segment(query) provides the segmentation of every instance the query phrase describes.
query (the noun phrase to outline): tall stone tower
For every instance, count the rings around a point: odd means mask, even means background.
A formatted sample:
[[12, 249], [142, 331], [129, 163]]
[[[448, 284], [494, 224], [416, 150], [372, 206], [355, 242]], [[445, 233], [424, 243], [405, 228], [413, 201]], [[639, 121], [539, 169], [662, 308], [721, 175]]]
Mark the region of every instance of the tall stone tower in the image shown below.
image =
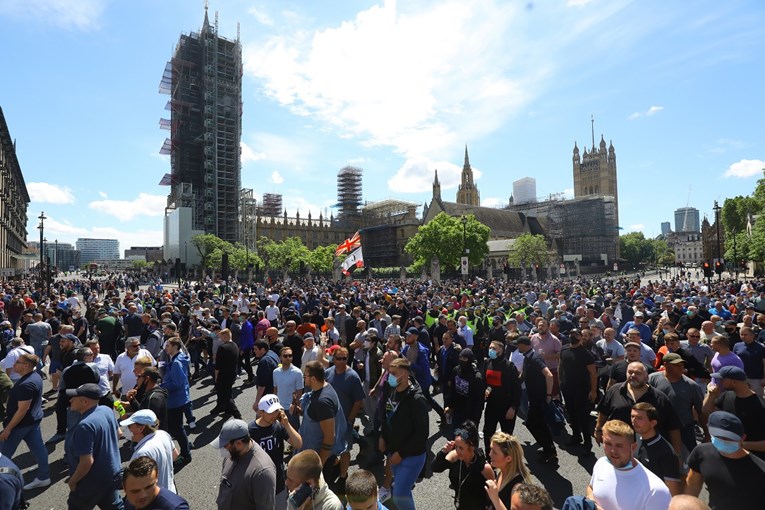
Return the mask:
[[461, 176], [461, 182], [458, 189], [456, 197], [456, 202], [459, 204], [468, 205], [477, 207], [480, 206], [480, 194], [473, 180], [473, 172], [469, 161], [467, 145], [465, 151], [465, 157], [464, 164]]
[[592, 119], [592, 146], [589, 152], [585, 145], [583, 154], [580, 159], [580, 152], [576, 142], [573, 151], [573, 171], [574, 193], [575, 198], [596, 195], [614, 196], [615, 201], [618, 226], [618, 195], [616, 158], [614, 146], [611, 142], [607, 148], [603, 135], [597, 149], [595, 145], [594, 130], [594, 119]]

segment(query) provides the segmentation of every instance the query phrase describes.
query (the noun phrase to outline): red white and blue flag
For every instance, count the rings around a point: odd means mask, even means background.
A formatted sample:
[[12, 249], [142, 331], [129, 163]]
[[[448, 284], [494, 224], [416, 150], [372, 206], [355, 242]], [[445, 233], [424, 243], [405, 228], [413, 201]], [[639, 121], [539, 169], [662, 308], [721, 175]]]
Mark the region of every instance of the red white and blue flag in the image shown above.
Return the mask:
[[351, 238], [347, 239], [337, 247], [335, 254], [337, 257], [345, 253], [349, 253], [355, 249], [361, 247], [361, 240], [360, 233], [357, 231]]

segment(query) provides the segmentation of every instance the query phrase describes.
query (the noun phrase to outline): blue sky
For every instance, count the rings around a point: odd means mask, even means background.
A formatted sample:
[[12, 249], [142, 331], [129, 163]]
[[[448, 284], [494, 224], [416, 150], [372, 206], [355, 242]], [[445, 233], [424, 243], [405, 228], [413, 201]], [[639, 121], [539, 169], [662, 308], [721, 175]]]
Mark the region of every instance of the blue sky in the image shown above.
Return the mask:
[[[594, 114], [596, 138], [612, 140], [617, 154], [621, 227], [657, 236], [662, 221], [673, 221], [673, 211], [688, 204], [712, 218], [713, 201], [751, 192], [765, 165], [763, 132], [765, 29], [765, 3], [757, 0], [680, 2], [608, 0], [567, 0], [302, 1], [210, 0], [210, 18], [218, 10], [220, 35], [235, 39], [239, 21], [245, 68], [242, 185], [261, 193], [282, 193], [289, 215], [331, 213], [336, 199], [336, 172], [348, 163], [364, 168], [364, 200], [395, 198], [422, 203], [430, 200], [433, 171], [438, 168], [444, 200], [454, 200], [466, 144], [484, 205], [504, 205], [512, 192], [512, 182], [527, 175], [537, 178], [537, 196], [572, 191], [572, 145], [590, 146], [590, 116]], [[203, 18], [203, 0], [0, 0], [0, 41], [4, 62], [0, 83], [0, 98], [32, 200], [29, 209], [29, 240], [38, 239], [37, 216], [45, 210], [47, 239], [73, 243], [78, 237], [117, 237], [123, 250], [132, 245], [160, 245], [167, 188], [157, 186], [170, 162], [158, 152], [168, 132], [158, 129], [167, 97], [158, 93], [159, 80], [180, 34], [200, 29]]]

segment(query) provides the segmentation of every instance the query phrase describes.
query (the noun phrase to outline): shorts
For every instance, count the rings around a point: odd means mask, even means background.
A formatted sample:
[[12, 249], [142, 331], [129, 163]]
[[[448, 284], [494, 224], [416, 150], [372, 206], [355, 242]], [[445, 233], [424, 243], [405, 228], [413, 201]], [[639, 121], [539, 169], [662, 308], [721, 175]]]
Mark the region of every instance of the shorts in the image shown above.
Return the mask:
[[62, 372], [63, 370], [63, 366], [60, 360], [53, 360], [51, 359], [49, 367], [49, 374], [51, 375], [58, 372]]

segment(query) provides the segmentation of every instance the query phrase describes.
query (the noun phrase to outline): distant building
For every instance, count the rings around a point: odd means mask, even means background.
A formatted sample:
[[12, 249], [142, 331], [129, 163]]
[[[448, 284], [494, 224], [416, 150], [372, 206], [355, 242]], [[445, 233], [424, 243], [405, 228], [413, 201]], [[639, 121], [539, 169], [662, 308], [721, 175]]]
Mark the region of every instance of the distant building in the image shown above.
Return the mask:
[[667, 236], [672, 230], [671, 229], [671, 223], [669, 222], [662, 222], [661, 225], [661, 233], [663, 236]]
[[532, 202], [536, 202], [536, 179], [529, 177], [525, 177], [513, 182], [513, 198], [514, 204], [519, 205]]
[[717, 223], [712, 223], [705, 217], [701, 226], [701, 237], [703, 245], [703, 259], [710, 262], [710, 263], [716, 259], [724, 259], [725, 245], [725, 232], [721, 224], [719, 227], [719, 241], [718, 238], [718, 227]]
[[144, 260], [148, 262], [161, 261], [163, 257], [163, 249], [160, 245], [159, 247], [132, 247], [124, 251], [125, 259], [136, 260]]
[[684, 207], [675, 210], [674, 215], [675, 232], [700, 232], [700, 223], [699, 210], [692, 207]]
[[594, 195], [613, 196], [615, 201], [616, 215], [616, 223], [619, 224], [618, 207], [617, 167], [614, 147], [612, 143], [607, 146], [602, 134], [598, 149], [595, 147], [594, 124], [593, 119], [592, 136], [592, 146], [590, 151], [585, 147], [582, 157], [576, 142], [573, 151], [573, 166], [574, 198], [580, 198]]
[[115, 239], [105, 239], [79, 238], [76, 242], [76, 246], [80, 253], [80, 263], [85, 264], [97, 260], [119, 260], [119, 241]]
[[672, 232], [666, 236], [667, 245], [675, 252], [675, 263], [680, 264], [699, 264], [705, 259], [704, 254], [704, 245], [701, 233], [697, 232]]
[[472, 168], [470, 165], [467, 146], [466, 145], [463, 169], [461, 175], [461, 180], [456, 197], [456, 203], [476, 207], [480, 207], [480, 193], [474, 182], [474, 178]]
[[27, 235], [26, 227], [28, 221], [27, 212], [30, 199], [17, 157], [15, 143], [11, 137], [2, 109], [0, 107], [0, 188], [2, 192], [0, 196], [0, 202], [2, 209], [2, 216], [0, 220], [0, 269], [4, 270], [4, 275], [20, 272], [26, 265], [23, 255], [26, 247]]
[[60, 271], [67, 271], [71, 269], [76, 269], [80, 267], [80, 252], [72, 244], [60, 242], [56, 243], [47, 242], [46, 245], [46, 254], [50, 259], [52, 265]]

